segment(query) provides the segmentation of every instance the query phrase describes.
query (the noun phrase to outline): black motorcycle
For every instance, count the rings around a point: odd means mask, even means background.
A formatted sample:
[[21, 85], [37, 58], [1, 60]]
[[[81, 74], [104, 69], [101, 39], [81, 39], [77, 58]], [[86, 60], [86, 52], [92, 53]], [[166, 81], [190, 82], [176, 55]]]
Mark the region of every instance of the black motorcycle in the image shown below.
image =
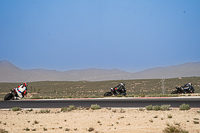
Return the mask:
[[112, 90], [110, 92], [106, 92], [104, 95], [104, 97], [112, 96], [123, 95], [121, 96], [126, 96], [126, 92], [125, 92], [118, 94], [115, 90], [115, 88], [109, 88]]
[[194, 88], [192, 87], [186, 86], [182, 86], [180, 87], [174, 87], [178, 90], [173, 91], [171, 94], [181, 94], [190, 93], [194, 93]]
[[14, 97], [19, 97], [15, 89], [11, 89], [10, 93], [9, 93], [4, 97], [4, 101], [9, 100], [14, 100]]

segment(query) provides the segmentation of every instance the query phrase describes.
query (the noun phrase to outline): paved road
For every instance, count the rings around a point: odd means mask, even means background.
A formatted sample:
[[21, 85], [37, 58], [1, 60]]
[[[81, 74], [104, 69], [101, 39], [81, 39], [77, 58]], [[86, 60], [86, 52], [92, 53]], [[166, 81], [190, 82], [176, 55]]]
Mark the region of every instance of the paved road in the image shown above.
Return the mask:
[[124, 107], [133, 108], [144, 107], [148, 105], [157, 105], [170, 104], [172, 108], [173, 107], [179, 107], [181, 104], [185, 103], [190, 105], [190, 107], [196, 107], [200, 108], [200, 97], [196, 97], [184, 98], [176, 97], [178, 98], [109, 98], [89, 99], [64, 99], [40, 100], [28, 100], [8, 101], [0, 101], [0, 109], [6, 109], [14, 107], [29, 108], [57, 108], [68, 107], [69, 105], [73, 105], [77, 107], [79, 106], [86, 107], [90, 107], [92, 103], [93, 104], [97, 104], [101, 106], [102, 107], [114, 107], [119, 108], [121, 107], [126, 108]]

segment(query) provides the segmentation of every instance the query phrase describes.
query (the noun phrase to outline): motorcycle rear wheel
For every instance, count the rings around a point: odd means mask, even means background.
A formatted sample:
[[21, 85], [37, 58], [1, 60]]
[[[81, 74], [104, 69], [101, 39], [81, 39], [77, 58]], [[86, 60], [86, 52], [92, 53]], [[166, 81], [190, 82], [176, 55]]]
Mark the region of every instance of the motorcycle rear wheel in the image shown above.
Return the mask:
[[8, 93], [4, 98], [4, 101], [8, 100], [12, 100], [14, 97], [12, 93]]
[[114, 95], [110, 92], [106, 92], [104, 95], [105, 97], [107, 96], [111, 96]]

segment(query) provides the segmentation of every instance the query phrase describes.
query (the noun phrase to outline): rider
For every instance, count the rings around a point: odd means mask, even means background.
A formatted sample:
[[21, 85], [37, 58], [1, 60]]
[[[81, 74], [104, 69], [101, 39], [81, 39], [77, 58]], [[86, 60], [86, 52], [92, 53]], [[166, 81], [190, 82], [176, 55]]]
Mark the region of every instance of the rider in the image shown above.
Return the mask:
[[190, 92], [193, 92], [193, 94], [195, 90], [191, 82], [188, 83], [188, 84]]
[[126, 91], [125, 84], [126, 83], [122, 82], [120, 84], [115, 87], [114, 88], [117, 94], [124, 95], [126, 95]]
[[186, 89], [189, 89], [189, 91], [194, 93], [195, 90], [191, 82], [189, 82], [189, 83], [184, 85], [185, 90]]
[[24, 82], [24, 83], [18, 86], [18, 88], [14, 88], [16, 91], [19, 97], [14, 97], [14, 99], [20, 99], [24, 97], [24, 95], [28, 94], [27, 93], [27, 89], [28, 83]]

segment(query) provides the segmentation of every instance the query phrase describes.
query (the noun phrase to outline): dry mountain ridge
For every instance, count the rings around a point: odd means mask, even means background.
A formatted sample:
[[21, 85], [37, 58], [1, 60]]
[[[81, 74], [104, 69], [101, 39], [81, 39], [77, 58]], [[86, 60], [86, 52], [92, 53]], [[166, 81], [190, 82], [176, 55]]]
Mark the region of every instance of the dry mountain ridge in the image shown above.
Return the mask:
[[17, 67], [8, 61], [4, 60], [5, 61], [0, 61], [0, 82], [21, 82], [28, 81], [26, 82], [39, 81], [48, 81], [46, 80], [53, 81], [79, 81], [83, 80], [92, 81], [115, 80], [128, 79], [141, 79], [162, 78], [168, 78], [181, 77], [200, 76], [200, 62], [185, 63], [185, 64], [176, 65], [165, 67], [159, 67], [155, 68], [147, 69], [146, 70], [134, 73], [130, 73], [125, 71], [123, 71], [116, 69], [106, 70], [108, 69], [99, 69], [93, 68], [80, 70], [60, 71], [53, 70], [39, 69], [24, 70]]

